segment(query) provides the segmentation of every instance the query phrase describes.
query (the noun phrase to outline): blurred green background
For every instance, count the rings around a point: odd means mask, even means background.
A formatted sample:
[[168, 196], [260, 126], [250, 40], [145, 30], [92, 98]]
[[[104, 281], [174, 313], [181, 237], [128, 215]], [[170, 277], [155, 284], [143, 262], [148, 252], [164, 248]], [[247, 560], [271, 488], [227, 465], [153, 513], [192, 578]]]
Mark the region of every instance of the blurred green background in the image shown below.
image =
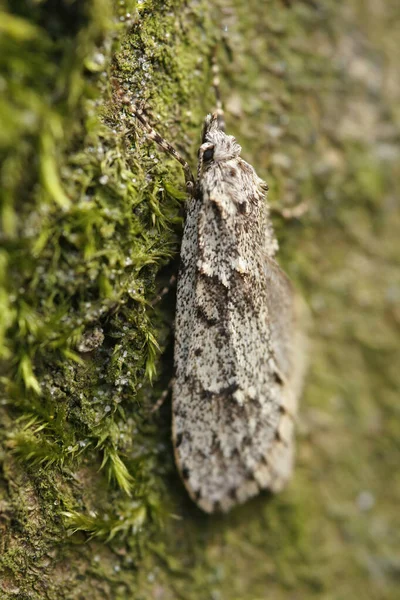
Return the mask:
[[[0, 584], [1, 599], [118, 599], [302, 600], [397, 599], [400, 574], [399, 271], [400, 91], [400, 6], [397, 0], [304, 0], [132, 1], [8, 1], [0, 11], [0, 165], [1, 191], [0, 312], [1, 391], [0, 408]], [[172, 374], [173, 291], [157, 304], [153, 302], [177, 268], [184, 199], [184, 177], [178, 165], [154, 146], [118, 103], [120, 88], [145, 105], [152, 124], [195, 165], [203, 117], [216, 104], [211, 84], [211, 58], [217, 53], [227, 127], [243, 147], [243, 156], [269, 184], [271, 205], [289, 207], [306, 200], [311, 208], [300, 220], [273, 219], [280, 245], [279, 261], [311, 308], [310, 366], [299, 415], [296, 470], [291, 484], [276, 498], [264, 494], [224, 516], [205, 516], [190, 502], [176, 472], [170, 438], [170, 407], [168, 401], [156, 415], [149, 411]]]

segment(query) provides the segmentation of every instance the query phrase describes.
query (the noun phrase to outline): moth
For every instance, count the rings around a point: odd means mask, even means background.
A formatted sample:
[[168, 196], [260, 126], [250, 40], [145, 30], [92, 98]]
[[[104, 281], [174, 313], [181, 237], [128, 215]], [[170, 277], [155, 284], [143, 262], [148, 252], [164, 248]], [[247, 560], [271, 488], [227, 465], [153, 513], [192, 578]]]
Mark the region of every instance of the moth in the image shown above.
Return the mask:
[[278, 493], [291, 477], [294, 454], [294, 424], [305, 364], [299, 317], [291, 283], [274, 258], [278, 249], [266, 200], [267, 185], [257, 175], [253, 167], [240, 157], [241, 148], [233, 136], [227, 135], [220, 125], [217, 112], [206, 117], [198, 157], [197, 179], [193, 179], [187, 164], [146, 122], [139, 111], [135, 114], [148, 130], [148, 135], [176, 157], [184, 165], [189, 193], [180, 257], [177, 291], [174, 358], [175, 372], [172, 388], [172, 435], [176, 464], [188, 493], [197, 505], [206, 512], [226, 511], [266, 489]]

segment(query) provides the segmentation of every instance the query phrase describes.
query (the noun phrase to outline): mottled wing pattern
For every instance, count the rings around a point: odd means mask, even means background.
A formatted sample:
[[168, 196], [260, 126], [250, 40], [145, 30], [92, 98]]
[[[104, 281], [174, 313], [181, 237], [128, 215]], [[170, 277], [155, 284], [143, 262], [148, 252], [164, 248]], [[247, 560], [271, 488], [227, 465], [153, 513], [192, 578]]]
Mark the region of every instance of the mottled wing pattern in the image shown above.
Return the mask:
[[291, 388], [293, 307], [290, 283], [273, 258], [277, 247], [264, 201], [264, 185], [249, 164], [236, 156], [223, 162], [209, 165], [201, 175], [196, 196], [189, 203], [181, 252], [181, 264], [177, 295], [175, 356], [176, 376], [173, 389], [173, 436], [177, 464], [190, 495], [204, 511], [226, 510], [266, 488], [278, 491], [291, 475], [293, 454], [293, 418], [297, 396]]

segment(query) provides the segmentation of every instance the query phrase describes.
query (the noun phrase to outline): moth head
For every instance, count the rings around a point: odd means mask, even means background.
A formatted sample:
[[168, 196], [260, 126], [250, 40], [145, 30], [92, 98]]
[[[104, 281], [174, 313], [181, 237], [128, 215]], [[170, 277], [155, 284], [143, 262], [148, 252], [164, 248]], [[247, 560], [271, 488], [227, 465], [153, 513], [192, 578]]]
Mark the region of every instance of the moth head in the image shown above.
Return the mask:
[[219, 122], [217, 113], [207, 115], [205, 120], [203, 129], [202, 144], [199, 150], [199, 165], [205, 168], [212, 163], [216, 163], [232, 159], [240, 155], [241, 148], [233, 136], [227, 135], [223, 130]]

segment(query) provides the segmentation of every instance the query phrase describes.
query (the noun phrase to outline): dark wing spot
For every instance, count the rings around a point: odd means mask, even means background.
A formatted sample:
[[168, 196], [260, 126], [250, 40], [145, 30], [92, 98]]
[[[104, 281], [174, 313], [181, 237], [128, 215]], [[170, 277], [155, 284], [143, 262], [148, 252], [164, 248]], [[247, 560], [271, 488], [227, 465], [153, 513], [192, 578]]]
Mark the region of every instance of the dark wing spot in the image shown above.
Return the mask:
[[274, 370], [273, 375], [275, 382], [279, 384], [279, 385], [283, 385], [284, 382], [280, 374], [276, 371], [275, 372]]
[[240, 388], [239, 384], [235, 382], [235, 383], [230, 384], [228, 387], [221, 389], [221, 393], [223, 393], [227, 395], [232, 395]]
[[181, 259], [180, 265], [179, 268], [179, 276], [182, 277], [186, 272], [189, 266], [189, 263], [186, 263], [184, 259]]
[[276, 430], [275, 435], [275, 440], [280, 443], [281, 443], [285, 446], [288, 447], [288, 442], [284, 439], [279, 431], [280, 430]]
[[[189, 411], [180, 404], [179, 406], [179, 410], [178, 408], [175, 408], [175, 415], [180, 418], [182, 419], [186, 419]], [[189, 377], [189, 375], [186, 379], [185, 377], [185, 380], [186, 382]]]
[[201, 498], [202, 497], [200, 489], [196, 491], [195, 490], [194, 494], [196, 501], [199, 501]]
[[214, 198], [210, 198], [211, 204], [211, 208], [213, 212], [214, 217], [216, 220], [218, 225], [221, 221], [222, 217], [222, 206], [214, 200], [216, 199]]
[[255, 471], [253, 470], [248, 469], [246, 473], [247, 479], [249, 482], [253, 482], [257, 484], [258, 488], [259, 486], [259, 484], [255, 476]]
[[209, 390], [202, 388], [200, 394], [201, 392], [201, 398], [207, 400], [213, 398], [215, 395], [215, 393]]
[[236, 177], [237, 176], [237, 172], [236, 169], [232, 168], [231, 168], [230, 172], [230, 176], [232, 177]]
[[202, 354], [203, 350], [202, 348], [196, 348], [194, 352], [195, 356], [200, 356]]
[[208, 325], [210, 326], [214, 325], [219, 322], [217, 321], [219, 320], [214, 317], [208, 317], [204, 310], [200, 307], [198, 305], [196, 312], [197, 313], [197, 317]]
[[228, 494], [230, 498], [234, 501], [237, 501], [237, 488], [231, 488]]
[[176, 436], [175, 443], [175, 447], [178, 448], [181, 444], [183, 439], [183, 435], [182, 433], [178, 433]]
[[183, 479], [186, 480], [188, 480], [190, 476], [190, 470], [185, 466], [184, 466], [181, 471]]

